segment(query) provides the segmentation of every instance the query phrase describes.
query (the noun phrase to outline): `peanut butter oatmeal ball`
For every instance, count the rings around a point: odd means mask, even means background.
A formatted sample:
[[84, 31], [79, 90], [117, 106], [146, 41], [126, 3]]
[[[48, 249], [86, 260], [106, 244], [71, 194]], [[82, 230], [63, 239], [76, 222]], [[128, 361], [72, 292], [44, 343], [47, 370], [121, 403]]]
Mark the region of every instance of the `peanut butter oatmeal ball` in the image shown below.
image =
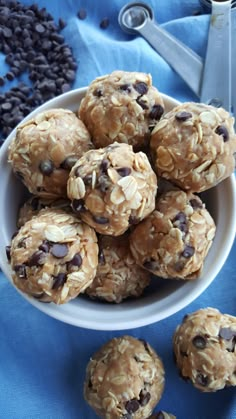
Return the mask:
[[170, 180], [185, 190], [189, 190], [193, 192], [198, 192], [206, 190], [216, 185], [227, 177], [233, 172], [235, 164], [234, 158], [234, 154], [236, 150], [236, 137], [234, 129], [234, 119], [222, 108], [216, 108], [209, 105], [189, 102], [181, 104], [166, 114], [161, 121], [157, 124], [152, 132], [150, 144], [151, 152], [155, 169], [158, 175]]
[[107, 146], [115, 141], [132, 145], [135, 150], [139, 150], [149, 144], [150, 134], [150, 130], [160, 119], [164, 112], [164, 103], [160, 94], [156, 88], [152, 85], [152, 79], [150, 74], [135, 72], [115, 71], [112, 73], [95, 79], [90, 85], [84, 98], [81, 103], [79, 111], [79, 115], [81, 119], [86, 125], [92, 136], [94, 144], [97, 148]]
[[16, 287], [25, 293], [42, 301], [49, 301], [58, 304], [62, 304], [76, 297], [90, 285], [95, 276], [98, 262], [98, 252], [97, 239], [94, 230], [73, 215], [58, 209], [44, 209], [21, 227], [18, 233], [12, 240], [9, 256], [13, 273], [13, 281]]
[[51, 198], [66, 197], [66, 188], [69, 172], [77, 160], [83, 153], [92, 148], [89, 132], [85, 126], [72, 111], [64, 109], [54, 109], [42, 112], [18, 127], [15, 138], [12, 142], [9, 149], [9, 160], [16, 175], [20, 178], [31, 193], [46, 198]]
[[60, 198], [56, 199], [48, 198], [41, 198], [37, 196], [31, 196], [21, 207], [19, 211], [19, 214], [17, 222], [17, 226], [18, 228], [22, 227], [25, 223], [25, 222], [29, 220], [34, 216], [38, 214], [41, 209], [49, 208], [62, 209], [67, 212], [72, 212], [70, 201], [67, 199]]
[[156, 413], [155, 413], [148, 418], [149, 419], [176, 419], [176, 416], [173, 415], [164, 411], [160, 411]]
[[86, 293], [92, 298], [99, 298], [111, 302], [119, 303], [127, 297], [139, 297], [150, 282], [149, 273], [144, 269], [137, 265], [129, 249], [129, 234], [125, 233], [124, 235], [116, 237], [108, 236], [100, 236], [99, 241], [99, 261], [96, 276], [91, 285], [86, 289]]
[[134, 153], [131, 145], [115, 143], [104, 148], [88, 151], [82, 156], [71, 170], [68, 182], [67, 193], [72, 202], [72, 207], [77, 214], [100, 234], [111, 235], [117, 236], [122, 234], [128, 229], [130, 225], [139, 222], [153, 211], [155, 206], [155, 198], [157, 187], [157, 180], [146, 155], [142, 152]]
[[197, 195], [179, 190], [166, 192], [157, 199], [156, 208], [154, 212], [138, 225], [134, 229], [130, 236], [130, 248], [136, 262], [153, 273], [163, 278], [184, 279], [194, 279], [199, 276], [206, 256], [212, 244], [216, 229], [214, 221], [201, 200]]
[[130, 336], [122, 336], [124, 337], [114, 338], [108, 342], [96, 353], [92, 357], [87, 367], [86, 374], [86, 379], [84, 387], [84, 395], [86, 400], [95, 411], [99, 417], [107, 419], [126, 419], [130, 418], [135, 419], [143, 419], [149, 416], [160, 399], [164, 388], [164, 370], [163, 365], [159, 357], [151, 346], [145, 341], [136, 339]]
[[236, 317], [226, 314], [220, 313], [217, 309], [211, 308], [205, 308], [185, 316], [182, 322], [177, 328], [173, 338], [173, 345], [176, 362], [181, 374], [184, 379], [189, 379], [195, 387], [204, 392], [214, 392], [228, 386], [236, 386]]

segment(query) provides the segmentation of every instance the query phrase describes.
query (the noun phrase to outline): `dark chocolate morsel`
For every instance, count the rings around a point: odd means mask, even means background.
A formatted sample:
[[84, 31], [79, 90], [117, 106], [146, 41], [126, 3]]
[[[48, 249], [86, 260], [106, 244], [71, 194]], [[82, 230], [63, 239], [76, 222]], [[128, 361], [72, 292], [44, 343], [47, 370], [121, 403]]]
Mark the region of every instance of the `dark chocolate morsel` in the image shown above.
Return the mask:
[[229, 134], [227, 128], [223, 125], [219, 125], [215, 130], [216, 134], [217, 134], [223, 137], [223, 141], [225, 142], [228, 141], [229, 137]]
[[56, 243], [52, 245], [50, 249], [50, 252], [54, 257], [59, 258], [64, 258], [68, 253], [68, 248], [67, 244], [61, 243]]
[[33, 253], [28, 262], [28, 266], [31, 267], [36, 266], [40, 266], [44, 264], [45, 260], [45, 252], [41, 251], [43, 250], [39, 250], [34, 253]]
[[205, 349], [207, 345], [207, 341], [206, 341], [205, 337], [204, 337], [200, 335], [196, 335], [192, 340], [193, 345], [198, 349]]
[[69, 264], [68, 262], [69, 266], [74, 267], [72, 266], [80, 267], [82, 264], [82, 258], [80, 254], [81, 253], [76, 253], [73, 257], [69, 262]]
[[45, 239], [39, 247], [39, 250], [43, 251], [44, 253], [48, 253], [50, 249], [50, 243], [46, 240]]
[[9, 262], [10, 262], [11, 258], [11, 247], [9, 244], [8, 247], [7, 245], [5, 249], [6, 251], [6, 255]]
[[85, 211], [84, 202], [84, 200], [80, 199], [79, 200], [75, 199], [72, 202], [72, 209], [76, 212], [80, 212]]
[[153, 119], [159, 121], [164, 112], [164, 110], [163, 106], [158, 104], [159, 105], [154, 105], [151, 110], [149, 114], [150, 119]]
[[18, 278], [22, 279], [26, 279], [26, 265], [24, 264], [17, 264], [19, 265], [15, 265], [13, 268], [16, 273], [18, 277]]
[[183, 256], [185, 258], [189, 258], [193, 256], [195, 252], [195, 248], [191, 246], [187, 245], [186, 245], [183, 252], [182, 252], [181, 256]]
[[142, 101], [142, 96], [139, 96], [136, 100], [136, 101], [144, 110], [149, 109], [149, 107], [147, 103], [147, 101], [146, 103], [143, 99]]
[[136, 82], [133, 86], [136, 91], [141, 95], [145, 95], [148, 91], [148, 87], [146, 83], [144, 82]]
[[140, 407], [139, 402], [135, 397], [134, 399], [130, 400], [125, 403], [125, 408], [127, 412], [131, 414], [131, 413], [135, 413], [139, 408]]
[[93, 95], [97, 97], [102, 97], [103, 95], [102, 90], [100, 89], [96, 89], [93, 91]]
[[131, 168], [127, 167], [123, 167], [116, 169], [116, 170], [121, 177], [124, 177], [130, 175], [131, 171]]
[[131, 85], [127, 84], [122, 84], [124, 85], [120, 85], [119, 88], [120, 90], [125, 91], [129, 93], [131, 92]]
[[219, 333], [219, 337], [221, 337], [221, 338], [226, 340], [230, 340], [236, 336], [236, 331], [234, 331], [228, 327], [229, 328], [224, 327], [220, 329]]
[[71, 170], [71, 169], [77, 161], [79, 159], [76, 156], [72, 155], [73, 156], [69, 156], [61, 163], [60, 167], [63, 169], [67, 170]]
[[200, 202], [196, 199], [191, 199], [189, 202], [193, 209], [199, 209], [203, 207], [201, 202]]
[[39, 169], [42, 174], [46, 176], [50, 176], [53, 172], [54, 168], [54, 166], [51, 160], [43, 160], [45, 161], [41, 161], [39, 165]]
[[139, 402], [141, 406], [146, 406], [150, 400], [151, 396], [151, 395], [148, 391], [144, 390], [141, 390], [139, 396]]
[[109, 223], [109, 219], [105, 217], [99, 216], [95, 216], [94, 214], [93, 219], [97, 224], [107, 224]]
[[103, 159], [100, 165], [100, 169], [103, 173], [107, 173], [107, 170], [109, 166], [109, 161], [107, 159]]
[[181, 122], [183, 122], [191, 118], [192, 118], [192, 114], [189, 112], [183, 111], [179, 111], [181, 112], [177, 112], [175, 116], [175, 119]]
[[66, 281], [67, 277], [68, 276], [64, 273], [59, 273], [58, 275], [53, 278], [54, 279], [54, 283], [53, 284], [52, 289], [57, 289], [62, 286], [63, 286]]

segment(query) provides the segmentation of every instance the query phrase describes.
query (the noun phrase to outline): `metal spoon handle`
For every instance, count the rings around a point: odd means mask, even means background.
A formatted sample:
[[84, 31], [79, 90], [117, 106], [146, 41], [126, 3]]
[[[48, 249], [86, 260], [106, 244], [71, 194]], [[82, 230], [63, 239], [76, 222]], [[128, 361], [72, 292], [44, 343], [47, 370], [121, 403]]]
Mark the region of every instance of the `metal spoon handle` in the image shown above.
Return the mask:
[[203, 60], [198, 55], [175, 38], [157, 24], [149, 19], [147, 19], [143, 25], [136, 29], [152, 46], [171, 66], [181, 77], [186, 83], [198, 96], [200, 95], [201, 81], [201, 77], [203, 69]]
[[209, 30], [207, 50], [203, 75], [203, 80], [200, 100], [203, 102], [208, 103], [212, 102], [217, 103], [218, 101], [218, 106], [222, 106], [229, 111], [231, 111], [231, 0], [218, 2], [214, 1], [211, 2], [212, 6], [212, 10]]

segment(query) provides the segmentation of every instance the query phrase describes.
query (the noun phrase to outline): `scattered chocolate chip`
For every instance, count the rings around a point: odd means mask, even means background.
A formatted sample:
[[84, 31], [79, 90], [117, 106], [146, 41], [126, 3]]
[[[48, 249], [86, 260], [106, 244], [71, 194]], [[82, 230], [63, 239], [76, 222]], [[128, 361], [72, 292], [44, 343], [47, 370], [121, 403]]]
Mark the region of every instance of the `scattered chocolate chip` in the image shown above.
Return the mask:
[[110, 23], [110, 22], [108, 18], [104, 18], [100, 23], [100, 25], [99, 25], [101, 29], [107, 29]]
[[177, 214], [174, 219], [173, 222], [177, 221], [181, 223], [186, 223], [187, 219], [185, 214], [184, 212], [181, 212], [177, 213]]
[[98, 185], [97, 185], [100, 190], [101, 191], [105, 193], [109, 188], [110, 186], [110, 181], [107, 175], [103, 174], [101, 174], [98, 179], [97, 181]]
[[183, 252], [182, 252], [181, 256], [183, 256], [185, 258], [189, 258], [193, 256], [195, 252], [195, 248], [191, 246], [187, 245], [186, 245]]
[[46, 240], [45, 239], [39, 247], [39, 251], [40, 250], [45, 253], [48, 253], [50, 249], [50, 243]]
[[196, 377], [196, 383], [204, 387], [206, 387], [208, 385], [209, 381], [208, 377], [203, 375], [203, 374], [199, 372]]
[[201, 202], [196, 199], [191, 199], [189, 202], [193, 209], [196, 210], [194, 209], [199, 209], [203, 207]]
[[175, 217], [173, 221], [173, 225], [181, 230], [182, 232], [187, 233], [188, 229], [187, 222], [187, 218], [184, 212], [179, 212]]
[[55, 243], [57, 244], [53, 244], [50, 249], [50, 253], [55, 257], [58, 258], [64, 258], [68, 253], [68, 248], [67, 244], [59, 243]]
[[228, 141], [229, 137], [229, 135], [228, 131], [226, 127], [222, 125], [219, 125], [215, 130], [216, 134], [217, 134], [223, 137], [223, 141], [225, 142]]
[[74, 199], [72, 202], [72, 209], [76, 212], [80, 212], [85, 211], [84, 200], [82, 199], [76, 200], [78, 199]]
[[131, 414], [136, 412], [139, 408], [140, 406], [138, 401], [135, 397], [134, 399], [130, 400], [125, 403], [125, 408], [127, 411], [127, 412]]
[[73, 257], [68, 263], [70, 266], [71, 267], [75, 267], [73, 266], [80, 267], [82, 264], [82, 258], [80, 254], [81, 253], [76, 253]]
[[66, 281], [67, 277], [68, 276], [64, 273], [59, 273], [58, 275], [53, 278], [54, 282], [52, 288], [53, 289], [57, 289], [62, 286], [63, 286]]
[[100, 224], [102, 225], [107, 224], [109, 223], [109, 219], [105, 217], [99, 216], [95, 216], [94, 214], [93, 218], [94, 222], [98, 223], [96, 224]]
[[80, 168], [81, 170], [81, 166], [80, 165], [76, 167], [74, 171], [74, 176], [78, 177], [82, 177], [79, 175], [81, 175]]
[[6, 255], [9, 262], [10, 262], [11, 258], [11, 247], [9, 244], [8, 247], [7, 245], [5, 249], [6, 251]]
[[13, 268], [16, 273], [18, 277], [18, 278], [22, 279], [26, 279], [26, 265], [24, 264], [18, 264], [20, 265], [15, 265], [14, 268]]
[[87, 13], [85, 9], [80, 9], [77, 14], [77, 17], [81, 20], [85, 20], [87, 16]]
[[121, 177], [124, 177], [130, 175], [131, 171], [132, 170], [128, 167], [124, 167], [120, 168], [116, 169], [116, 170]]
[[144, 82], [138, 82], [133, 85], [133, 86], [136, 91], [141, 95], [145, 95], [148, 91], [148, 87], [146, 83]]
[[207, 345], [207, 341], [206, 341], [205, 337], [201, 336], [202, 335], [199, 335], [195, 336], [192, 340], [193, 345], [198, 349], [205, 349]]
[[149, 106], [148, 106], [146, 101], [142, 100], [142, 96], [139, 96], [136, 100], [136, 101], [144, 110], [149, 109]]
[[45, 161], [41, 161], [39, 165], [39, 169], [42, 174], [46, 176], [50, 176], [53, 172], [54, 168], [54, 166], [51, 160], [43, 160]]
[[139, 396], [139, 402], [141, 406], [146, 406], [150, 400], [151, 396], [151, 395], [148, 391], [144, 390], [141, 390]]
[[71, 170], [71, 169], [77, 161], [79, 159], [76, 156], [72, 155], [73, 156], [69, 156], [61, 163], [60, 167], [63, 169], [67, 170]]
[[181, 112], [177, 112], [175, 116], [175, 119], [181, 122], [183, 122], [191, 118], [192, 118], [192, 114], [190, 112], [182, 111]]
[[221, 328], [219, 332], [219, 337], [221, 337], [221, 338], [226, 340], [230, 340], [236, 336], [236, 331], [231, 330], [233, 329], [227, 328], [223, 327], [225, 328]]
[[107, 159], [103, 159], [100, 165], [100, 168], [101, 172], [106, 173], [107, 173], [107, 170], [109, 166], [109, 161]]
[[159, 105], [154, 105], [151, 110], [149, 114], [150, 119], [153, 119], [159, 121], [164, 112], [164, 110], [163, 106], [158, 104]]
[[125, 91], [129, 93], [131, 92], [131, 85], [129, 84], [122, 84], [124, 85], [120, 85], [119, 88], [120, 90]]
[[31, 267], [36, 266], [40, 266], [44, 264], [45, 260], [45, 252], [41, 251], [43, 250], [39, 250], [34, 253], [33, 253], [28, 262], [28, 266]]
[[83, 181], [86, 186], [88, 186], [92, 184], [92, 174], [89, 174], [83, 177]]
[[93, 91], [93, 95], [97, 97], [102, 97], [103, 95], [102, 90], [100, 89], [96, 89]]

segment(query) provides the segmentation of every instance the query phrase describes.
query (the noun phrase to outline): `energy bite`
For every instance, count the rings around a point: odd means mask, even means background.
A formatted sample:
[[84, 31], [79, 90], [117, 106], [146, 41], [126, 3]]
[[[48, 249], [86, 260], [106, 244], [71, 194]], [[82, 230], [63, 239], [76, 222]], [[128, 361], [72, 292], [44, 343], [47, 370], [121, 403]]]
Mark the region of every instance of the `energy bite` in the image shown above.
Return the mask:
[[227, 177], [233, 172], [235, 165], [234, 154], [236, 151], [236, 137], [234, 129], [234, 119], [226, 110], [201, 103], [197, 103], [187, 102], [180, 105], [164, 115], [163, 119], [156, 125], [152, 132], [150, 144], [151, 152], [155, 169], [158, 175], [170, 180], [185, 190], [189, 190], [193, 192], [198, 192], [206, 190], [216, 185]]
[[134, 153], [131, 145], [115, 143], [104, 148], [88, 151], [82, 156], [71, 170], [67, 187], [67, 193], [72, 202], [72, 208], [82, 219], [96, 230], [99, 234], [112, 235], [116, 236], [123, 234], [131, 225], [140, 221], [152, 212], [155, 206], [155, 199], [157, 188], [157, 180], [146, 155], [142, 152]]
[[25, 222], [29, 220], [34, 216], [38, 214], [41, 209], [50, 208], [58, 209], [62, 209], [67, 212], [72, 212], [71, 206], [70, 205], [70, 201], [67, 199], [59, 199], [41, 198], [37, 196], [31, 196], [20, 208], [17, 222], [17, 226], [18, 228], [22, 227], [25, 223]]
[[87, 92], [80, 105], [79, 114], [80, 118], [84, 122], [91, 134], [96, 148], [104, 147], [116, 141], [123, 143], [127, 143], [133, 146], [135, 150], [140, 150], [149, 144], [150, 134], [150, 130], [162, 116], [164, 112], [164, 103], [160, 94], [156, 88], [152, 85], [152, 79], [150, 74], [135, 72], [115, 71], [112, 73], [98, 78], [93, 81], [88, 88]]
[[163, 278], [184, 279], [194, 279], [199, 276], [206, 256], [212, 244], [215, 234], [216, 227], [214, 221], [201, 200], [197, 195], [179, 190], [166, 192], [157, 199], [155, 211], [139, 224], [135, 227], [130, 236], [130, 248], [136, 262], [151, 272]]
[[10, 145], [8, 157], [14, 172], [23, 182], [30, 192], [41, 197], [48, 198], [66, 197], [66, 188], [69, 172], [74, 164], [83, 153], [92, 148], [89, 132], [85, 126], [72, 111], [64, 109], [53, 109], [37, 114], [33, 119], [29, 120], [17, 128], [16, 136]]
[[10, 260], [13, 273], [13, 281], [16, 287], [25, 293], [40, 300], [53, 302], [57, 304], [62, 304], [76, 297], [90, 285], [95, 276], [98, 262], [98, 253], [97, 238], [94, 230], [73, 215], [58, 209], [45, 209], [24, 224], [12, 241], [10, 251], [8, 255]]
[[150, 283], [149, 273], [144, 269], [137, 265], [133, 258], [129, 248], [129, 236], [127, 233], [119, 237], [105, 236], [100, 236], [99, 241], [99, 251], [98, 266], [96, 276], [91, 285], [84, 291], [92, 298], [99, 298], [110, 302], [119, 303], [126, 298], [131, 297], [140, 297], [144, 290]]
[[159, 357], [151, 346], [145, 341], [136, 339], [130, 336], [122, 336], [124, 337], [114, 338], [101, 347], [101, 349], [93, 355], [86, 369], [86, 380], [84, 386], [84, 395], [86, 400], [95, 411], [100, 418], [111, 419], [140, 419], [147, 418], [152, 412], [162, 395], [164, 384], [164, 370], [163, 365]]
[[195, 387], [204, 392], [214, 392], [228, 386], [236, 386], [236, 317], [226, 314], [220, 313], [217, 309], [211, 308], [204, 308], [185, 316], [181, 324], [176, 329], [173, 339], [173, 346], [177, 367], [179, 368], [181, 375], [184, 379], [189, 379]]

